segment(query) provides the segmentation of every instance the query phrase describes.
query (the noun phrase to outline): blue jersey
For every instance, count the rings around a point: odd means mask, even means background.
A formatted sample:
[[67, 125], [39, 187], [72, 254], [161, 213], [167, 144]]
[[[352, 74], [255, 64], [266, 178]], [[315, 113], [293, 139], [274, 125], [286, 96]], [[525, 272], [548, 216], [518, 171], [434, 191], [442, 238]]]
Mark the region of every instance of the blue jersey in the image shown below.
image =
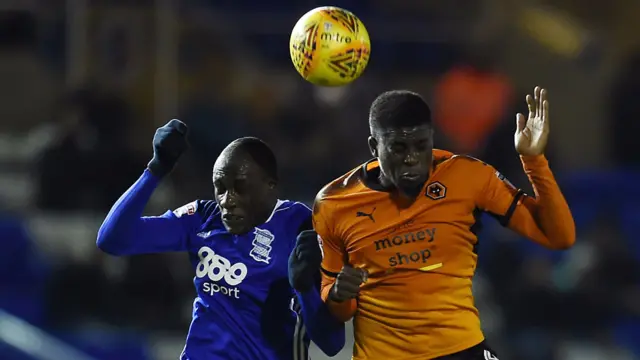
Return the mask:
[[222, 224], [220, 212], [215, 202], [210, 200], [195, 201], [159, 216], [140, 216], [159, 180], [146, 170], [141, 178], [116, 202], [100, 228], [98, 235], [98, 247], [112, 255], [126, 255], [172, 251], [187, 251], [195, 273], [194, 282], [197, 293], [193, 308], [193, 316], [181, 360], [294, 360], [307, 359], [309, 340], [302, 319], [306, 321], [311, 338], [329, 355], [337, 353], [344, 345], [344, 326], [332, 317], [322, 303], [317, 289], [297, 295], [288, 283], [288, 257], [294, 247], [297, 234], [302, 230], [311, 229], [311, 210], [299, 202], [278, 201], [269, 219], [243, 236], [228, 233]]
[[287, 261], [300, 230], [310, 228], [310, 209], [302, 204], [289, 201], [279, 201], [267, 222], [244, 235], [234, 235], [227, 232], [222, 223], [219, 209], [213, 201], [195, 201], [169, 214], [184, 223], [187, 248], [195, 273], [194, 282], [198, 296], [194, 302], [193, 317], [182, 359], [307, 359], [308, 340], [300, 317], [292, 307], [293, 292], [288, 283], [287, 270]]

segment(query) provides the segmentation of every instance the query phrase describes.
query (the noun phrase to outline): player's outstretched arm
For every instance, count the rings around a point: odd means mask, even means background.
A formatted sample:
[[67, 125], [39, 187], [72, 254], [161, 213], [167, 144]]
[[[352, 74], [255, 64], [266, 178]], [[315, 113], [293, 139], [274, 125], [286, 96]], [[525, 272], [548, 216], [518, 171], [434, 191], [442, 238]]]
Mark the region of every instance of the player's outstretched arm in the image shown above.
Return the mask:
[[517, 127], [514, 137], [515, 147], [521, 157], [525, 171], [535, 191], [535, 199], [530, 197], [523, 197], [521, 206], [513, 214], [511, 227], [533, 240], [548, 248], [557, 249], [565, 249], [571, 247], [575, 241], [575, 224], [569, 207], [551, 171], [544, 155], [544, 151], [547, 145], [550, 128], [548, 91], [539, 87], [535, 87], [533, 96], [527, 95], [526, 100], [529, 112], [528, 118], [521, 114], [517, 114]]
[[485, 205], [488, 210], [496, 214], [501, 214], [504, 225], [508, 225], [511, 229], [541, 245], [551, 249], [567, 249], [575, 243], [575, 224], [569, 207], [549, 167], [547, 160], [544, 155], [549, 133], [549, 106], [546, 90], [536, 86], [533, 97], [529, 94], [526, 98], [529, 110], [528, 119], [521, 114], [517, 114], [517, 129], [514, 137], [516, 149], [520, 155], [526, 173], [530, 180], [535, 193], [535, 198], [527, 196], [514, 188], [502, 177], [491, 176], [483, 196]]
[[163, 177], [170, 172], [181, 154], [187, 148], [186, 137], [187, 129], [186, 125], [178, 120], [173, 120], [157, 130], [153, 140], [154, 156], [149, 165], [140, 178], [121, 196], [113, 206], [105, 219], [98, 232], [97, 245], [103, 251], [113, 255], [127, 255], [168, 251], [178, 251], [185, 248], [187, 222], [196, 220], [191, 218], [181, 219], [170, 211], [158, 217], [143, 217], [142, 213], [153, 192]]
[[301, 231], [297, 238], [296, 244], [289, 258], [289, 282], [295, 291], [297, 299], [301, 307], [301, 313], [311, 339], [325, 354], [331, 357], [336, 355], [345, 345], [345, 328], [344, 323], [335, 318], [322, 300], [319, 289], [320, 285], [319, 272], [322, 257], [322, 253], [317, 238], [317, 233], [312, 230]]

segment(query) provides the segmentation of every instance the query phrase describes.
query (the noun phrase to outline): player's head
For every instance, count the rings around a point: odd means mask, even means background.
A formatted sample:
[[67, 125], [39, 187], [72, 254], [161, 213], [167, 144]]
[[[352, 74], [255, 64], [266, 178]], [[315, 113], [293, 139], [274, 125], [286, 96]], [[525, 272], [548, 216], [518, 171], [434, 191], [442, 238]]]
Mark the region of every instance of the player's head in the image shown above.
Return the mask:
[[429, 176], [432, 159], [433, 139], [433, 131], [431, 119], [431, 111], [428, 105], [419, 94], [404, 90], [392, 90], [378, 96], [371, 105], [369, 116], [369, 123], [371, 134], [368, 140], [371, 154], [379, 160], [381, 175], [381, 180], [385, 186], [393, 186], [407, 195], [416, 196]]
[[221, 153], [215, 163], [213, 170], [213, 182], [215, 199], [221, 209], [223, 223], [228, 231], [235, 234], [242, 234], [265, 222], [270, 215], [277, 200], [276, 188], [277, 182], [277, 164], [275, 156], [270, 147], [260, 139], [252, 137], [244, 137], [231, 142]]

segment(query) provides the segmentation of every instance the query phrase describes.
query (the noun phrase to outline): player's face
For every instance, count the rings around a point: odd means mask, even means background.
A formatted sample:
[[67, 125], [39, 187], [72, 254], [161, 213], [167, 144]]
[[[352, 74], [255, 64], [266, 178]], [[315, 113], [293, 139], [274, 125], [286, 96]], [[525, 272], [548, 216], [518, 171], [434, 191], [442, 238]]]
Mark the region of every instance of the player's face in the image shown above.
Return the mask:
[[275, 181], [269, 179], [258, 165], [249, 156], [237, 155], [226, 156], [224, 154], [219, 157], [214, 166], [213, 177], [214, 194], [216, 202], [221, 208], [223, 225], [232, 234], [242, 234], [250, 231], [267, 220], [273, 209], [276, 197], [275, 192]]
[[373, 156], [378, 158], [382, 175], [381, 181], [388, 183], [382, 185], [392, 185], [405, 194], [414, 197], [420, 192], [429, 175], [432, 160], [433, 138], [433, 131], [430, 125], [421, 125], [421, 126], [392, 129], [387, 129], [383, 131], [376, 131], [373, 136], [369, 138], [369, 145]]

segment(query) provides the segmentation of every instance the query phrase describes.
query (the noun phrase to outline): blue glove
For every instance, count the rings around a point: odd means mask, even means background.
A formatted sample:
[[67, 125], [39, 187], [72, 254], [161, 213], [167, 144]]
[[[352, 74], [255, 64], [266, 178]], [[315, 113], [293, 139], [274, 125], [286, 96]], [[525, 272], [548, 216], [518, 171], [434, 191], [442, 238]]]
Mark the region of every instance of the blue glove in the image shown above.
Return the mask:
[[305, 230], [298, 235], [295, 246], [289, 257], [288, 264], [288, 274], [290, 286], [299, 292], [304, 292], [312, 288], [317, 281], [322, 260], [322, 252], [317, 237], [317, 233], [312, 230]]
[[153, 140], [153, 148], [154, 154], [152, 160], [148, 163], [148, 168], [154, 176], [162, 177], [170, 173], [174, 167], [182, 153], [188, 148], [187, 137], [188, 128], [186, 124], [181, 121], [176, 119], [172, 119], [166, 124], [156, 130]]

